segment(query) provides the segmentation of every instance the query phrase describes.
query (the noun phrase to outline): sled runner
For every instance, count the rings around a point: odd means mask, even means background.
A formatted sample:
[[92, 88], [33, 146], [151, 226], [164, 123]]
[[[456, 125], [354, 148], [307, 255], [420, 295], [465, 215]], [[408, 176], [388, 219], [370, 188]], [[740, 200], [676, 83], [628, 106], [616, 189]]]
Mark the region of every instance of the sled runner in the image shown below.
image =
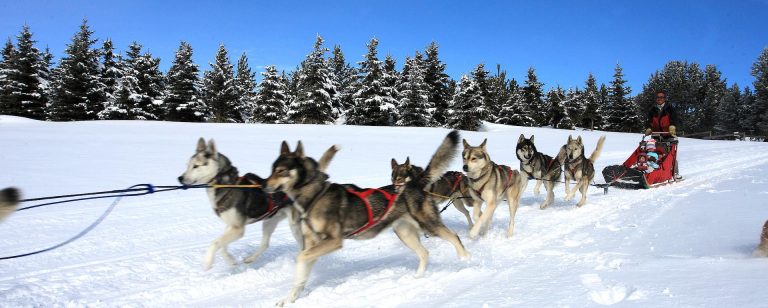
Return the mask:
[[[640, 144], [624, 163], [620, 165], [613, 165], [605, 167], [602, 172], [607, 186], [611, 186], [629, 189], [645, 189], [666, 184], [672, 182], [680, 181], [680, 179], [675, 179], [675, 175], [677, 148], [678, 144], [677, 138], [671, 137], [667, 132], [659, 133], [656, 132], [651, 135], [654, 141], [642, 141]], [[648, 167], [642, 156], [650, 157], [654, 157], [654, 167]], [[655, 150], [651, 152], [646, 149], [646, 145], [650, 142], [655, 142]]]

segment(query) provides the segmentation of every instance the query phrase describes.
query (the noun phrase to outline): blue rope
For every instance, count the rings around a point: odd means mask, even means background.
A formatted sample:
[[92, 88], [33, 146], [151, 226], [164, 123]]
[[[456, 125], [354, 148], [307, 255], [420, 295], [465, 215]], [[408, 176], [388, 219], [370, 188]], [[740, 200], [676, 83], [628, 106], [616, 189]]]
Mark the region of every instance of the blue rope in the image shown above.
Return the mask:
[[[124, 196], [136, 196], [152, 194], [153, 193], [181, 189], [185, 190], [189, 188], [203, 188], [208, 187], [208, 185], [158, 186], [163, 189], [158, 190], [154, 189], [157, 188], [151, 184], [139, 184], [129, 187], [128, 189], [122, 190], [120, 194], [94, 197], [82, 198], [46, 203], [16, 210], [20, 211], [43, 206], [62, 203], [86, 200], [117, 197], [116, 198], [100, 217], [89, 226], [73, 237], [61, 243], [48, 248], [28, 253], [4, 257], [0, 257], [0, 260], [5, 260], [19, 258], [38, 254], [56, 249], [66, 245], [82, 237], [91, 231], [103, 221], [108, 216]], [[127, 192], [144, 191], [140, 193], [129, 193]]]

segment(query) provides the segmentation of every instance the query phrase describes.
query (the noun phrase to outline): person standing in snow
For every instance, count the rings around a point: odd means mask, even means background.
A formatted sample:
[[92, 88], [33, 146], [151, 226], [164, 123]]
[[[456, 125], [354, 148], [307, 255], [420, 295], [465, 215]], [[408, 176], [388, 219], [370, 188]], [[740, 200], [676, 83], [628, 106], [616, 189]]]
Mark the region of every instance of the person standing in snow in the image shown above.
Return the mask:
[[[661, 142], [665, 139], [672, 139], [676, 141], [677, 136], [676, 131], [676, 127], [678, 123], [677, 115], [675, 109], [671, 103], [667, 103], [666, 98], [666, 93], [662, 90], [657, 90], [655, 96], [655, 106], [651, 107], [648, 113], [647, 127], [645, 130], [645, 135], [649, 135], [655, 132], [665, 132], [670, 134], [671, 138], [665, 138], [664, 136], [656, 137], [654, 135], [654, 139], [659, 138]], [[675, 161], [674, 172], [674, 176], [676, 180], [683, 179], [679, 174], [677, 161]]]

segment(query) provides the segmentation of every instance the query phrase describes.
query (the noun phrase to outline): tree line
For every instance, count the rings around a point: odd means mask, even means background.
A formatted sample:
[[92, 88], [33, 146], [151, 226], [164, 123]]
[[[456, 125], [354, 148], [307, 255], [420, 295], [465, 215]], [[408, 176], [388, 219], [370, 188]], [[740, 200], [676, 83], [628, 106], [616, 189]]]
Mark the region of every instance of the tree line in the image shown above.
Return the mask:
[[201, 73], [200, 67], [192, 61], [193, 49], [189, 43], [181, 41], [170, 68], [165, 74], [159, 69], [160, 61], [135, 41], [122, 53], [116, 52], [112, 41], [108, 39], [100, 44], [84, 20], [56, 66], [48, 49], [38, 50], [29, 27], [25, 25], [14, 41], [9, 38], [3, 48], [0, 63], [0, 113], [50, 121], [99, 120], [155, 120], [197, 122], [329, 124], [388, 126], [445, 127], [476, 131], [484, 121], [501, 124], [571, 129], [578, 127], [611, 131], [638, 132], [645, 126], [646, 111], [654, 104], [655, 91], [662, 89], [676, 106], [681, 120], [679, 130], [689, 132], [713, 130], [765, 134], [768, 130], [768, 48], [764, 49], [752, 67], [753, 88], [729, 84], [715, 65], [707, 65], [702, 69], [698, 63], [671, 61], [651, 75], [637, 96], [633, 97], [620, 65], [616, 65], [613, 78], [608, 84], [599, 83], [591, 73], [582, 85], [564, 89], [558, 85], [545, 90], [532, 67], [521, 84], [497, 65], [492, 73], [481, 63], [457, 82], [445, 73], [446, 65], [439, 57], [439, 46], [435, 41], [406, 58], [400, 71], [395, 59], [388, 55], [382, 60], [378, 52], [378, 39], [367, 42], [368, 53], [355, 65], [349, 64], [338, 44], [331, 50], [324, 46], [324, 38], [317, 36], [313, 49], [295, 69], [289, 72], [280, 71], [274, 66], [266, 66], [259, 83], [244, 53], [234, 66], [224, 45], [220, 45], [210, 69]]

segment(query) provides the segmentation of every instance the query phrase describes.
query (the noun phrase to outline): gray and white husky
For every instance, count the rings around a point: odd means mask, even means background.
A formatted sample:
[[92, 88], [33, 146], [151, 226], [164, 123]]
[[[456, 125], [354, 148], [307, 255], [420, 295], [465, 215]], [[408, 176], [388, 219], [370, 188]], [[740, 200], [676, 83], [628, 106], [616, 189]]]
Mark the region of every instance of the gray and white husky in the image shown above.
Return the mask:
[[554, 188], [556, 184], [560, 179], [562, 172], [560, 163], [557, 159], [542, 153], [538, 151], [534, 143], [534, 137], [533, 135], [528, 139], [521, 133], [516, 148], [516, 153], [517, 157], [520, 161], [520, 171], [523, 177], [523, 183], [522, 191], [525, 191], [528, 181], [532, 178], [536, 180], [534, 188], [534, 194], [538, 196], [540, 187], [543, 181], [547, 194], [546, 199], [541, 203], [540, 208], [544, 209], [554, 200]]
[[[487, 138], [480, 146], [471, 146], [467, 141], [463, 140], [464, 149], [462, 154], [463, 158], [463, 168], [469, 181], [470, 191], [473, 204], [473, 216], [475, 223], [469, 233], [470, 238], [476, 238], [482, 233], [486, 233], [490, 226], [493, 214], [498, 204], [506, 197], [510, 212], [510, 220], [506, 236], [511, 237], [513, 233], [516, 213], [522, 192], [523, 178], [519, 171], [507, 166], [497, 164], [492, 161], [486, 149]], [[484, 214], [481, 210], [483, 202], [487, 203]]]
[[[599, 139], [596, 148], [592, 153], [588, 159], [585, 155], [584, 146], [581, 136], [575, 139], [569, 135], [567, 143], [561, 149], [558, 155], [558, 159], [564, 165], [566, 201], [570, 200], [574, 197], [577, 190], [581, 191], [581, 198], [577, 205], [579, 207], [583, 206], [586, 202], [587, 191], [590, 184], [595, 175], [594, 164], [599, 157], [606, 137], [602, 135]], [[570, 190], [570, 181], [575, 179], [576, 185], [573, 190]]]
[[[271, 236], [279, 222], [285, 218], [289, 218], [290, 225], [298, 244], [301, 249], [303, 242], [296, 218], [292, 211], [292, 202], [284, 193], [268, 194], [260, 188], [216, 188], [208, 187], [207, 192], [214, 211], [227, 225], [225, 233], [211, 243], [205, 256], [204, 267], [207, 271], [212, 267], [216, 251], [220, 250], [223, 257], [232, 265], [236, 264], [235, 260], [228, 251], [227, 246], [244, 235], [246, 225], [259, 221], [263, 222], [262, 226], [263, 230], [261, 244], [257, 251], [245, 259], [246, 264], [255, 261], [268, 247]], [[206, 146], [205, 139], [199, 138], [195, 153], [189, 160], [187, 170], [178, 178], [179, 182], [185, 185], [206, 184], [244, 185], [263, 185], [264, 180], [256, 175], [249, 173], [240, 178], [237, 168], [233, 166], [228, 158], [217, 151], [214, 141], [210, 140]]]
[[459, 135], [457, 131], [453, 131], [445, 138], [425, 170], [398, 190], [393, 185], [374, 189], [362, 189], [351, 184], [343, 185], [330, 182], [328, 175], [321, 170], [320, 164], [310, 157], [305, 156], [301, 141], [292, 153], [285, 141], [282, 145], [279, 156], [273, 164], [271, 176], [266, 180], [265, 191], [283, 191], [296, 202], [294, 206], [301, 215], [301, 225], [306, 248], [298, 255], [293, 287], [289, 295], [277, 305], [294, 302], [303, 290], [313, 266], [319, 258], [342, 248], [344, 239], [372, 239], [384, 230], [391, 227], [403, 243], [418, 255], [419, 261], [417, 276], [423, 275], [426, 269], [428, 252], [419, 240], [422, 232], [439, 237], [453, 244], [460, 258], [470, 258], [457, 235], [443, 224], [436, 205], [428, 199], [424, 188], [440, 179], [456, 153]]
[[0, 222], [4, 220], [8, 216], [14, 212], [19, 201], [20, 195], [19, 191], [15, 188], [7, 188], [0, 191]]

